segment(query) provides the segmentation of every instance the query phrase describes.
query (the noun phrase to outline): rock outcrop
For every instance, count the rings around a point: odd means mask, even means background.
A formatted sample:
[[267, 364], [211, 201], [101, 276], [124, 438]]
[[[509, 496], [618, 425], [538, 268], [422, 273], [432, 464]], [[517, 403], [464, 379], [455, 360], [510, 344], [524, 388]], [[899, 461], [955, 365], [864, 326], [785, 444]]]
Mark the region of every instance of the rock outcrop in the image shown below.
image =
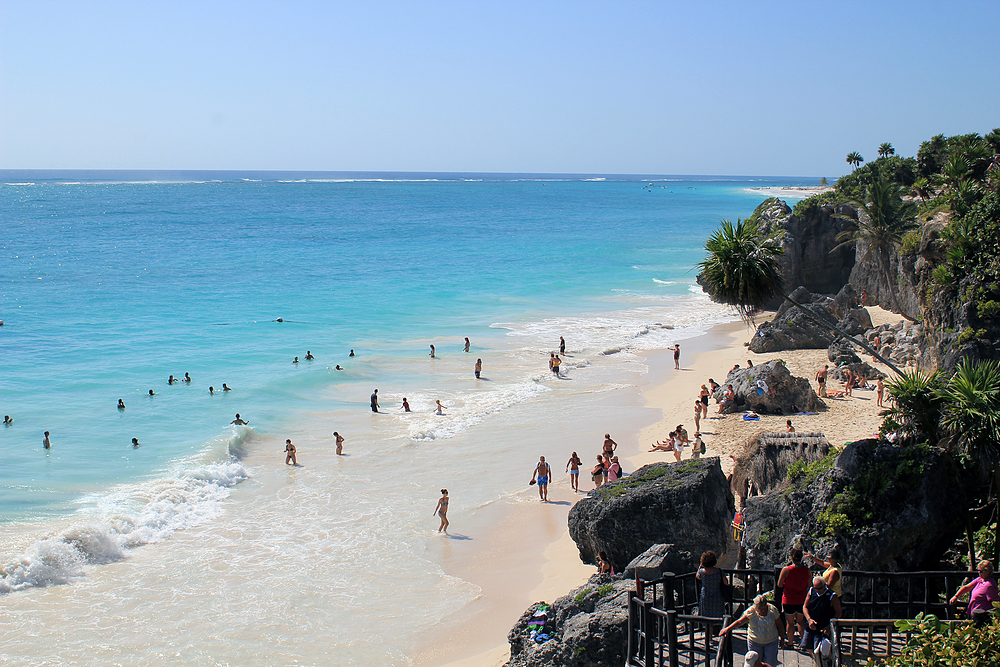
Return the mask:
[[810, 464], [824, 459], [830, 453], [831, 445], [822, 433], [796, 432], [774, 432], [761, 430], [751, 436], [743, 445], [743, 450], [736, 459], [732, 477], [732, 486], [743, 501], [747, 499], [752, 481], [754, 495], [766, 494], [776, 489], [784, 489], [787, 485], [788, 470], [794, 464]]
[[723, 408], [723, 413], [751, 410], [761, 414], [791, 414], [802, 411], [815, 411], [826, 406], [818, 397], [806, 379], [793, 376], [779, 359], [747, 368], [741, 368], [730, 372], [725, 382], [712, 395], [720, 400], [724, 396], [727, 386], [732, 385], [736, 396], [735, 404]]
[[604, 550], [617, 571], [655, 544], [672, 544], [676, 555], [676, 570], [683, 572], [695, 570], [702, 553], [707, 550], [725, 553], [729, 538], [729, 524], [734, 511], [733, 496], [717, 457], [673, 463], [658, 463], [644, 466], [627, 477], [600, 487], [593, 496], [581, 500], [571, 509], [568, 519], [570, 536], [577, 544], [582, 562], [595, 563], [600, 552]]
[[[756, 353], [767, 353], [793, 349], [819, 349], [829, 347], [837, 335], [830, 329], [817, 322], [801, 309], [786, 302], [781, 305], [772, 321], [761, 324], [750, 343], [749, 349]], [[834, 298], [811, 293], [804, 287], [799, 287], [789, 295], [791, 299], [809, 308], [818, 315], [833, 323], [850, 335], [862, 334], [873, 325], [867, 310], [857, 305], [857, 297], [851, 286], [845, 285]]]
[[846, 447], [831, 466], [829, 460], [804, 467], [787, 484], [761, 496], [748, 498], [744, 511], [749, 567], [769, 567], [786, 562], [789, 548], [798, 544], [815, 553], [827, 553], [836, 544], [844, 555], [844, 568], [882, 571], [934, 569], [962, 530], [962, 520], [956, 520], [967, 492], [982, 483], [957, 474], [953, 462], [943, 450], [926, 447], [896, 447], [884, 441], [860, 440]]
[[627, 649], [628, 601], [634, 590], [634, 582], [615, 575], [596, 574], [584, 585], [559, 598], [544, 610], [545, 620], [542, 639], [531, 632], [541, 617], [536, 615], [543, 603], [534, 603], [521, 617], [508, 635], [511, 648], [511, 658], [506, 667], [600, 667], [624, 664]]

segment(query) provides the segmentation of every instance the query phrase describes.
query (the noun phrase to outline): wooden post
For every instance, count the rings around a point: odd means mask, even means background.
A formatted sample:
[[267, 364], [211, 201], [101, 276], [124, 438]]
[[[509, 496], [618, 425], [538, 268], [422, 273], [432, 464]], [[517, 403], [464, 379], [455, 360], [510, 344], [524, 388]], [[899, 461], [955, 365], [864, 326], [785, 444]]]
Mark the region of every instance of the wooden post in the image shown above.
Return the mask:
[[670, 609], [667, 613], [667, 628], [669, 667], [679, 667], [679, 662], [677, 642], [677, 636], [676, 617], [677, 613], [675, 609]]

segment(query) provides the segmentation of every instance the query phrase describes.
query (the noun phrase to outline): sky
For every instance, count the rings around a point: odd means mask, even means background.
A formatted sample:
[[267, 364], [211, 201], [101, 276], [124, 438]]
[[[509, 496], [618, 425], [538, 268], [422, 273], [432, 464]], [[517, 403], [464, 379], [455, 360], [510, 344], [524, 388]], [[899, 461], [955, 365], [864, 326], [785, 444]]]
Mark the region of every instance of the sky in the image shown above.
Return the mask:
[[1000, 2], [870, 2], [573, 1], [294, 1], [84, 1], [0, 0], [0, 168], [396, 171], [838, 176], [851, 170], [844, 157], [853, 150], [875, 159], [879, 143], [889, 141], [900, 155], [915, 155], [920, 143], [936, 134], [986, 133], [1000, 125], [1000, 59], [995, 56]]

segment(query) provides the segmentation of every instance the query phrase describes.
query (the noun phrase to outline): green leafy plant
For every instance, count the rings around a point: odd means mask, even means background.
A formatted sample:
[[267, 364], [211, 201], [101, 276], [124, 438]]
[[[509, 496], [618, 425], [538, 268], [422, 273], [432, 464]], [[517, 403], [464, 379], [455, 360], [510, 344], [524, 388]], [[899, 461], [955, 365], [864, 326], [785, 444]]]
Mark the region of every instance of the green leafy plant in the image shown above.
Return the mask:
[[900, 655], [876, 662], [872, 658], [867, 661], [868, 667], [879, 665], [883, 667], [990, 667], [1000, 664], [1000, 624], [996, 619], [981, 629], [970, 622], [950, 623], [939, 620], [935, 615], [919, 613], [914, 619], [897, 621], [895, 625], [902, 632], [911, 633], [911, 637]]
[[586, 597], [592, 590], [588, 588], [585, 588], [578, 593], [574, 598], [574, 601], [578, 604], [582, 604]]
[[599, 587], [597, 591], [598, 598], [604, 597], [612, 592], [614, 588], [613, 584], [606, 584]]

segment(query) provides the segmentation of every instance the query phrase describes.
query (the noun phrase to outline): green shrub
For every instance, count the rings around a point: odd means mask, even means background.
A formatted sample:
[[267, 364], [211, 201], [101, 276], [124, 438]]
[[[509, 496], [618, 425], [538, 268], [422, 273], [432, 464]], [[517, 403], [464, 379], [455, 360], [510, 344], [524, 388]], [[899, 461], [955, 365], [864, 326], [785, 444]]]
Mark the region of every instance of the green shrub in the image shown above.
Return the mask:
[[818, 522], [823, 529], [825, 534], [833, 536], [846, 534], [853, 531], [853, 526], [849, 517], [845, 514], [835, 511], [833, 504], [820, 512], [817, 518]]
[[877, 665], [884, 667], [986, 667], [1000, 664], [1000, 625], [995, 616], [991, 624], [979, 629], [972, 622], [952, 623], [943, 622], [933, 615], [920, 613], [912, 620], [901, 620], [894, 623], [901, 632], [913, 633], [911, 638], [900, 655], [876, 662], [870, 658], [866, 664], [870, 667]]
[[582, 604], [587, 595], [591, 592], [591, 589], [587, 588], [582, 590], [575, 596], [574, 601], [578, 604]]
[[941, 286], [950, 286], [954, 280], [950, 266], [946, 264], [942, 264], [935, 268], [932, 273], [932, 278], [934, 282]]
[[902, 239], [901, 250], [903, 254], [913, 254], [918, 250], [921, 242], [921, 233], [918, 231], [910, 231], [904, 235]]
[[614, 588], [613, 584], [606, 584], [599, 587], [597, 591], [598, 597], [601, 598], [607, 595], [612, 592]]
[[980, 302], [977, 307], [978, 316], [981, 318], [990, 318], [996, 316], [1000, 311], [1000, 302], [994, 300], [990, 300], [985, 302]]

